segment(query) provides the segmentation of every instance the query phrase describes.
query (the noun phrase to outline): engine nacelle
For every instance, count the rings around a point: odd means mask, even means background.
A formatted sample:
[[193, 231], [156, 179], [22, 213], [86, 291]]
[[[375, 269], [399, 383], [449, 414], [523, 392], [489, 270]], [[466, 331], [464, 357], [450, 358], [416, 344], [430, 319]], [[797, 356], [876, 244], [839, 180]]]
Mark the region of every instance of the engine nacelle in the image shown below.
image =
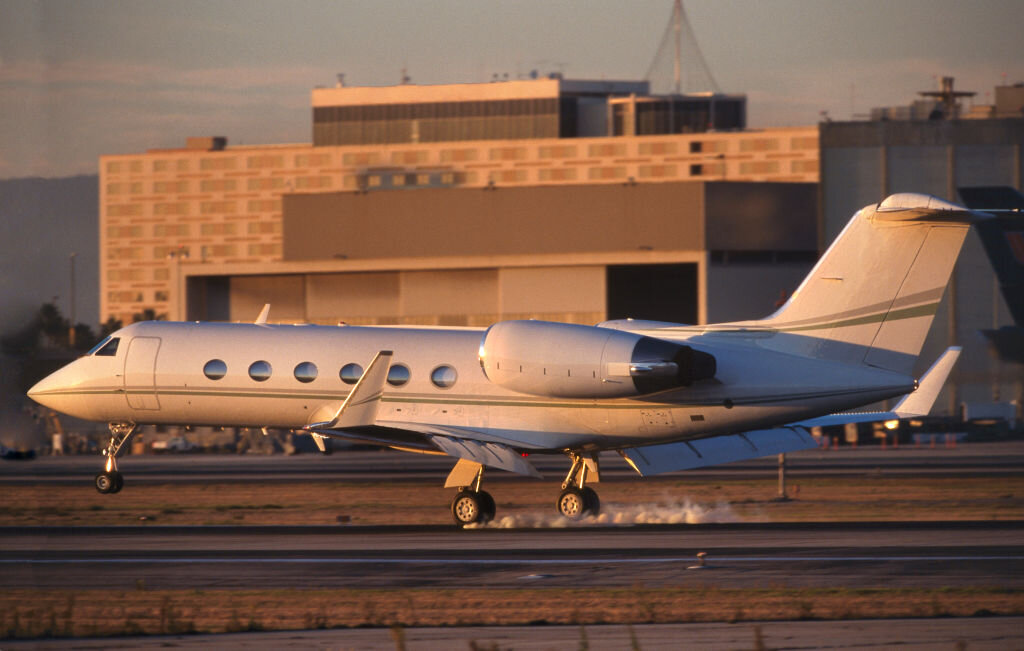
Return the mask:
[[716, 368], [715, 357], [680, 344], [607, 328], [532, 320], [499, 322], [488, 328], [481, 342], [479, 357], [484, 373], [490, 381], [504, 388], [530, 395], [565, 398], [610, 398], [636, 396], [689, 385], [698, 380], [713, 378]]

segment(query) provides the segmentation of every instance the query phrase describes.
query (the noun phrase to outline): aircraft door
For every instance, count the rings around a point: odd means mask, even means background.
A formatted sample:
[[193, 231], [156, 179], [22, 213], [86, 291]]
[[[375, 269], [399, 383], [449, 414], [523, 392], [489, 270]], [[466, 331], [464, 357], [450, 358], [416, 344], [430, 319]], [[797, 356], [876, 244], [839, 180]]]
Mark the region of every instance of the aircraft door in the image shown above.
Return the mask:
[[161, 338], [153, 337], [134, 337], [130, 342], [125, 360], [124, 376], [124, 387], [128, 406], [133, 409], [142, 410], [158, 410], [160, 406], [156, 391], [155, 375], [156, 361], [161, 342]]

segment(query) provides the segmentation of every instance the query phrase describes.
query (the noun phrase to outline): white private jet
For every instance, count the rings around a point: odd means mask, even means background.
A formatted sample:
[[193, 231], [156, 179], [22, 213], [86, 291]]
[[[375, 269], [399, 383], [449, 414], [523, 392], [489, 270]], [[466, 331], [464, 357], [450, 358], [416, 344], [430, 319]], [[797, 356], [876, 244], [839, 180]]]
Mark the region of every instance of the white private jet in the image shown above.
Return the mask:
[[[483, 523], [495, 517], [495, 501], [481, 488], [484, 466], [540, 477], [528, 455], [552, 453], [568, 454], [570, 467], [557, 502], [558, 511], [571, 519], [599, 511], [599, 498], [590, 485], [600, 480], [599, 451], [615, 450], [641, 475], [712, 465], [814, 447], [808, 426], [927, 415], [960, 350], [950, 348], [917, 383], [911, 373], [971, 222], [989, 217], [927, 195], [900, 194], [859, 211], [783, 307], [766, 319], [704, 326], [625, 320], [589, 326], [537, 321], [503, 321], [486, 328], [269, 325], [266, 307], [255, 323], [141, 322], [116, 331], [86, 355], [39, 382], [28, 393], [37, 402], [75, 417], [109, 423], [111, 439], [96, 487], [102, 493], [117, 493], [124, 483], [115, 458], [138, 425], [239, 426], [285, 428], [309, 433], [324, 450], [324, 436], [458, 458], [445, 486], [459, 489], [450, 507], [457, 524]], [[892, 411], [872, 414], [836, 413], [898, 396], [906, 396]]]

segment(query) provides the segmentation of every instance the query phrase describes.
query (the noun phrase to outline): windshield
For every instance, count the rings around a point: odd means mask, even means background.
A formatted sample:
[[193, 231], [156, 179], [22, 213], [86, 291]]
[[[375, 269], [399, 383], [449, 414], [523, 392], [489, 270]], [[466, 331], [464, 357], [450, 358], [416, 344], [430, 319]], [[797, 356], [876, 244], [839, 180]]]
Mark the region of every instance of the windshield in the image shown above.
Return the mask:
[[108, 336], [89, 351], [88, 355], [105, 356], [116, 356], [119, 342], [119, 338], [115, 338]]

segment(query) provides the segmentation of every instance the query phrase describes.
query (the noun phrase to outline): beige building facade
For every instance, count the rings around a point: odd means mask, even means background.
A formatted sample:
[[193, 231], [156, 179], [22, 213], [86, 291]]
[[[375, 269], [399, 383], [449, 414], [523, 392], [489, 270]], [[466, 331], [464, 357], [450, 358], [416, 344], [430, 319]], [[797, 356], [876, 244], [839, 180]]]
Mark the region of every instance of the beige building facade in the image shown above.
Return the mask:
[[213, 139], [196, 139], [180, 150], [153, 150], [143, 154], [103, 156], [100, 163], [100, 315], [127, 322], [147, 308], [173, 319], [183, 317], [183, 305], [172, 303], [171, 296], [185, 266], [200, 264], [253, 265], [283, 260], [282, 207], [284, 195], [440, 188], [492, 188], [561, 185], [586, 185], [693, 181], [818, 182], [817, 126], [731, 133], [436, 143], [428, 145], [386, 145], [319, 147], [305, 145], [217, 148]]
[[[197, 265], [244, 269], [300, 259], [305, 243], [317, 244], [315, 232], [289, 240], [284, 231], [285, 197], [346, 193], [355, 197], [374, 193], [478, 189], [626, 186], [697, 181], [816, 183], [819, 177], [818, 127], [745, 130], [745, 96], [702, 95], [646, 96], [646, 82], [589, 82], [552, 78], [497, 83], [377, 88], [343, 87], [315, 89], [312, 94], [313, 143], [291, 145], [229, 146], [225, 137], [189, 138], [184, 147], [100, 157], [100, 318], [130, 322], [147, 309], [170, 320], [187, 317], [185, 277], [204, 275]], [[442, 266], [463, 264], [425, 241], [410, 259], [432, 257]], [[353, 259], [388, 259], [396, 256], [343, 247], [335, 253]], [[543, 238], [531, 231], [519, 231], [539, 247], [523, 255], [542, 254]], [[446, 220], [456, 215], [434, 215], [431, 219]], [[285, 255], [288, 246], [299, 253]]]

